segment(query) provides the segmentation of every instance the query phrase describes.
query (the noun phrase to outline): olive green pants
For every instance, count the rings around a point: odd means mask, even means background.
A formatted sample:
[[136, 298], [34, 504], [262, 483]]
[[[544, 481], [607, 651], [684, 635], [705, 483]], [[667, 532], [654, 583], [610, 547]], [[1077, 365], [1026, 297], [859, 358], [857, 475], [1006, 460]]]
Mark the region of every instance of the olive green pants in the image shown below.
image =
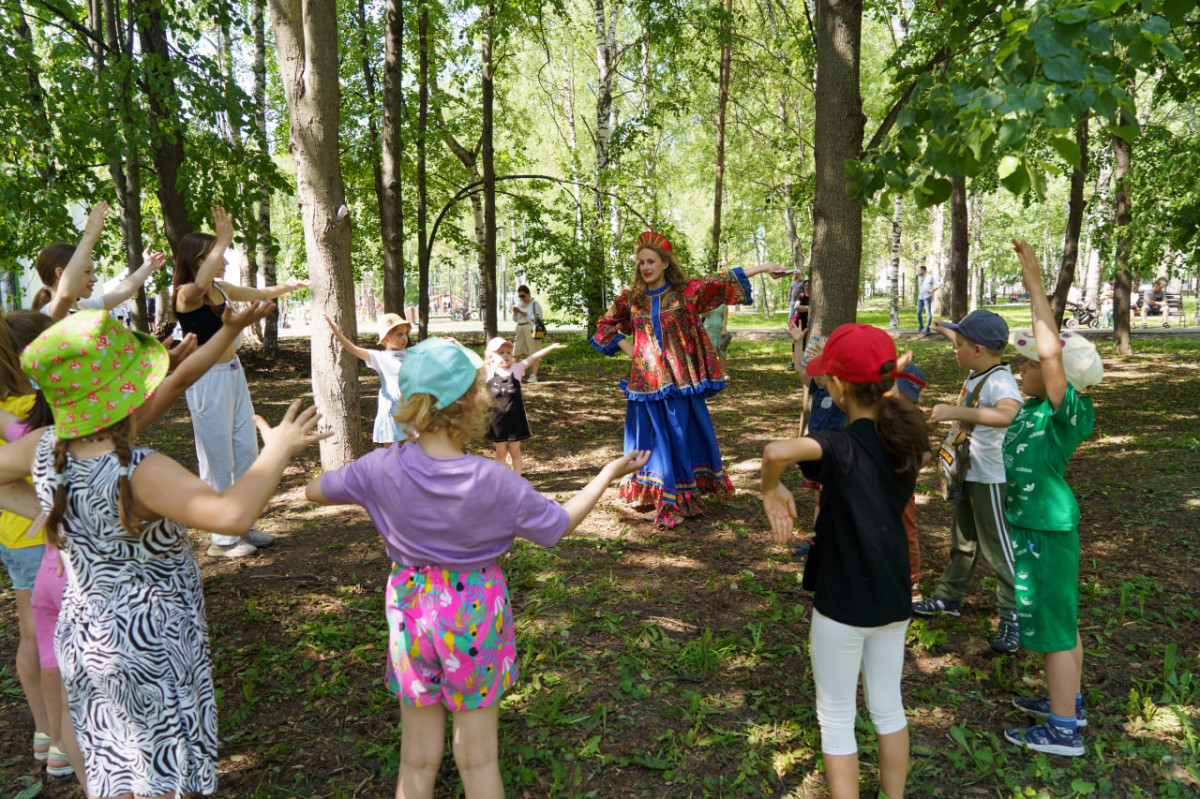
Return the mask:
[[961, 602], [967, 592], [981, 552], [995, 573], [997, 584], [997, 601], [1002, 620], [1014, 620], [1016, 610], [1013, 563], [1013, 549], [1004, 513], [1005, 483], [966, 482], [964, 486], [965, 498], [954, 506], [950, 559], [939, 580], [936, 593], [946, 600]]

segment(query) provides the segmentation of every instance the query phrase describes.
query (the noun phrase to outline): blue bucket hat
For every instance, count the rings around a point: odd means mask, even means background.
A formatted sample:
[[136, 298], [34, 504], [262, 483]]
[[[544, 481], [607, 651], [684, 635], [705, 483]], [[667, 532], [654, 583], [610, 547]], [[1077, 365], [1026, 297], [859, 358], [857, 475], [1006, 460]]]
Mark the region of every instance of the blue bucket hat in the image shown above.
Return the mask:
[[401, 395], [406, 398], [423, 392], [435, 398], [437, 409], [443, 409], [462, 397], [475, 381], [477, 371], [484, 363], [478, 355], [459, 344], [448, 339], [432, 337], [409, 349], [400, 368], [398, 380]]

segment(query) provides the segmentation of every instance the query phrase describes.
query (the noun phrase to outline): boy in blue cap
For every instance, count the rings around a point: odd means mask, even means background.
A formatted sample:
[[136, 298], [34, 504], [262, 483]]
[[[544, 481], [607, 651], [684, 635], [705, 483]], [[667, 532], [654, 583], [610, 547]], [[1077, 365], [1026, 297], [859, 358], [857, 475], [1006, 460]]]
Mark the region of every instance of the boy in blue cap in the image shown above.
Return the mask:
[[1004, 514], [1006, 483], [1002, 446], [1006, 429], [1023, 404], [1022, 394], [1008, 366], [1000, 362], [1010, 333], [1004, 319], [991, 311], [976, 310], [957, 323], [933, 322], [933, 329], [953, 342], [957, 363], [971, 372], [963, 385], [958, 405], [940, 404], [934, 406], [931, 421], [971, 425], [968, 463], [964, 483], [964, 498], [954, 506], [950, 559], [932, 596], [913, 605], [913, 612], [919, 616], [958, 615], [981, 552], [996, 574], [1000, 621], [990, 647], [999, 653], [1011, 653], [1020, 647], [1014, 586], [1013, 550]]

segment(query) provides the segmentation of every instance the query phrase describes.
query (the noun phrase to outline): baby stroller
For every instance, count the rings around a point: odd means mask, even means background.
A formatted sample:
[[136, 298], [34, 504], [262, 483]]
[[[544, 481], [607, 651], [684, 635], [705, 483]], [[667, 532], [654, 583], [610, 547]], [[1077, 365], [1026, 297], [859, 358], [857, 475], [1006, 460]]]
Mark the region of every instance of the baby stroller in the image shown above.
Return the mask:
[[1082, 327], [1097, 328], [1099, 325], [1099, 316], [1096, 309], [1090, 306], [1068, 300], [1065, 305], [1065, 309], [1071, 312], [1072, 316], [1064, 320], [1065, 327], [1070, 328]]

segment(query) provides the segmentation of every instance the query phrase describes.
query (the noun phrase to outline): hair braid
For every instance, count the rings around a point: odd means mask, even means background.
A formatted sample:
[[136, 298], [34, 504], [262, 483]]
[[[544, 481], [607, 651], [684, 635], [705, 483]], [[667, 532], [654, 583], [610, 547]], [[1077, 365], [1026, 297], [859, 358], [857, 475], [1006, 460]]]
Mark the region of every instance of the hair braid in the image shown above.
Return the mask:
[[128, 469], [132, 458], [131, 445], [132, 431], [129, 417], [126, 418], [107, 429], [113, 443], [120, 467], [127, 472], [118, 477], [119, 499], [118, 505], [120, 522], [123, 528], [133, 536], [140, 537], [145, 527], [133, 512], [133, 497]]
[[[52, 507], [44, 525], [44, 530], [47, 542], [51, 546], [55, 548], [61, 548], [62, 539], [59, 533], [59, 526], [66, 511], [67, 485], [57, 483], [54, 490]], [[53, 450], [55, 475], [65, 474], [67, 469], [67, 449], [68, 441], [64, 439], [56, 439]]]

